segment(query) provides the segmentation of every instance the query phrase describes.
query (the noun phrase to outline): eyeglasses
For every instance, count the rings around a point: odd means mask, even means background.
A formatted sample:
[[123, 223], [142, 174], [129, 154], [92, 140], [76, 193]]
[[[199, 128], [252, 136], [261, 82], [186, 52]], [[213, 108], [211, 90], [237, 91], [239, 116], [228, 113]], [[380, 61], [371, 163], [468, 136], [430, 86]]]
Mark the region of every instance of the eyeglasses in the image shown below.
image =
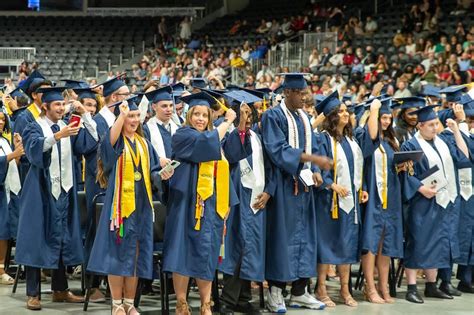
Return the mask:
[[127, 96], [131, 95], [131, 93], [115, 93], [115, 95]]

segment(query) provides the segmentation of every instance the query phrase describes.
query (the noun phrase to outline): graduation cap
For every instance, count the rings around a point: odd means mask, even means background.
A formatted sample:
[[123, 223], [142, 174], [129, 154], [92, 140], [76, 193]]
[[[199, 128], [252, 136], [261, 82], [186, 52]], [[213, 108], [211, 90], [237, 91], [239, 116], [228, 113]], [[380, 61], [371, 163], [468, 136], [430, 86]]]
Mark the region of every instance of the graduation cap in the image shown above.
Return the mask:
[[114, 77], [98, 85], [98, 86], [102, 85], [103, 87], [103, 96], [106, 97], [110, 95], [114, 92], [121, 88], [121, 87], [126, 85], [124, 81], [123, 81], [118, 77]]
[[180, 97], [182, 101], [189, 105], [189, 109], [195, 106], [203, 106], [210, 107], [215, 104], [216, 104], [216, 99], [212, 97], [212, 96], [205, 92], [199, 92], [189, 95]]
[[447, 101], [450, 102], [458, 102], [460, 98], [463, 93], [467, 88], [466, 86], [462, 85], [458, 85], [454, 86], [450, 86], [443, 89], [439, 91], [439, 93], [444, 94]]
[[366, 110], [365, 103], [361, 103], [354, 106], [353, 107], [353, 111], [356, 116], [357, 121], [359, 121], [362, 116]]
[[26, 93], [31, 96], [31, 93], [35, 92], [32, 88], [36, 89], [38, 88], [40, 83], [47, 81], [47, 80], [37, 69], [30, 74], [30, 76], [19, 85], [20, 89], [24, 91]]
[[342, 102], [346, 103], [344, 102], [348, 101], [352, 101], [352, 95], [348, 94], [344, 94], [342, 98]]
[[74, 91], [78, 96], [78, 100], [81, 100], [86, 98], [95, 99], [96, 99], [96, 92], [91, 89], [93, 88], [88, 87], [85, 87], [81, 88], [75, 88], [73, 89]]
[[173, 94], [176, 93], [180, 93], [180, 94], [186, 90], [186, 86], [182, 82], [178, 82], [178, 83], [171, 85], [172, 90]]
[[421, 150], [414, 150], [416, 151], [411, 151], [395, 152], [393, 158], [393, 164], [397, 164], [409, 161], [419, 161], [424, 156], [424, 152]]
[[420, 95], [423, 96], [430, 96], [432, 97], [441, 98], [440, 90], [442, 89], [429, 84], [424, 86], [423, 85]]
[[[139, 98], [139, 96], [135, 95], [132, 96], [124, 100], [125, 101], [127, 102], [130, 110], [131, 111], [139, 110], [137, 103], [137, 101]], [[122, 103], [124, 101], [120, 101], [107, 106], [110, 108], [114, 108], [113, 112], [115, 116], [119, 116], [120, 114], [120, 107], [119, 107]]]
[[226, 90], [231, 91], [239, 90], [242, 89], [242, 88], [236, 85], [231, 84], [226, 86]]
[[381, 106], [379, 110], [379, 115], [387, 114], [391, 114], [392, 112], [392, 108], [391, 106], [392, 102], [392, 98], [390, 97], [379, 100], [381, 101]]
[[463, 94], [460, 99], [459, 103], [463, 105], [464, 113], [465, 111], [466, 116], [470, 116], [468, 117], [474, 116], [474, 101], [469, 94]]
[[455, 117], [454, 113], [452, 109], [441, 109], [443, 110], [439, 110], [437, 114], [440, 121], [443, 125], [444, 127], [448, 126], [446, 124], [447, 119], [455, 119]]
[[284, 80], [281, 86], [284, 89], [303, 89], [307, 88], [307, 83], [305, 79], [304, 80], [304, 75], [309, 75], [306, 73], [281, 73], [277, 75], [281, 75], [284, 76]]
[[341, 104], [337, 90], [332, 93], [319, 102], [318, 103], [316, 107], [316, 110], [319, 114], [322, 113], [327, 117], [330, 112], [331, 112], [337, 107]]
[[253, 103], [262, 101], [262, 98], [255, 95], [244, 90], [239, 90], [241, 91], [231, 91], [223, 94], [227, 97], [232, 99], [240, 104], [243, 102], [249, 105], [253, 104]]
[[207, 93], [215, 98], [221, 98], [225, 96], [223, 95], [229, 91], [226, 90], [208, 89], [200, 89], [203, 91]]
[[422, 107], [414, 111], [409, 113], [409, 115], [413, 115], [417, 114], [418, 122], [424, 122], [432, 120], [437, 118], [438, 116], [436, 112], [435, 113], [434, 108], [439, 106], [441, 105], [429, 105]]
[[204, 78], [192, 78], [190, 81], [190, 85], [194, 88], [200, 89], [204, 89], [208, 88], [208, 84]]
[[20, 87], [18, 87], [16, 88], [8, 94], [13, 98], [17, 97], [17, 98], [25, 96], [25, 95]]
[[400, 98], [394, 99], [397, 104], [391, 108], [399, 107], [398, 106], [398, 104], [400, 109], [417, 108], [426, 106], [426, 101], [424, 98], [420, 97], [407, 97], [403, 98]]
[[163, 87], [162, 87], [152, 91], [145, 94], [147, 98], [147, 99], [151, 101], [151, 103], [156, 103], [160, 101], [173, 101], [173, 91], [171, 86], [165, 86]]
[[283, 92], [283, 87], [281, 84], [279, 87], [274, 90], [273, 91], [274, 94], [282, 94]]
[[50, 103], [56, 101], [64, 101], [64, 96], [63, 98], [62, 92], [67, 88], [63, 87], [42, 87], [44, 88], [39, 88], [37, 91], [38, 93], [42, 93], [42, 97], [41, 99], [43, 103]]
[[89, 84], [87, 82], [83, 81], [74, 80], [68, 79], [64, 79], [66, 80], [60, 80], [66, 83], [65, 84], [66, 89], [73, 89], [89, 88]]

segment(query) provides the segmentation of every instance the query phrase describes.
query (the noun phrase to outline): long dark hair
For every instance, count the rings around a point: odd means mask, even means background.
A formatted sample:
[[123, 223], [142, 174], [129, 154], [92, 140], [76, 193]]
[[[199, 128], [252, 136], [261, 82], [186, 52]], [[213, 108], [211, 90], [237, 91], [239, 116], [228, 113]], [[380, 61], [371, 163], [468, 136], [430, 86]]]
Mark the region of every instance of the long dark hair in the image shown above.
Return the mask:
[[[391, 122], [386, 130], [382, 130], [381, 121], [381, 117], [380, 115], [378, 122], [378, 127], [380, 131], [380, 133], [383, 137], [388, 143], [395, 152], [399, 151], [399, 145], [397, 140], [396, 137], [395, 131]], [[392, 123], [393, 121], [393, 115], [392, 117]]]
[[339, 142], [344, 138], [342, 137], [349, 137], [351, 140], [353, 137], [352, 126], [350, 122], [350, 119], [349, 121], [344, 128], [342, 134], [338, 134], [337, 129], [338, 124], [340, 119], [338, 113], [340, 108], [340, 104], [328, 114], [326, 118], [322, 124], [322, 130], [326, 131], [334, 138]]

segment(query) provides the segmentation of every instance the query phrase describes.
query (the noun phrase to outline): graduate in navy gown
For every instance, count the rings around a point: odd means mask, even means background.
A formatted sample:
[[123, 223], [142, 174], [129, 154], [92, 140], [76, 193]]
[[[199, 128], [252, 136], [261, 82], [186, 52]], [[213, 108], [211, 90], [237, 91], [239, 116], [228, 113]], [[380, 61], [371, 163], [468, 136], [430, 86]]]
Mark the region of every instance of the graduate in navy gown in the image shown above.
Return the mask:
[[[460, 265], [468, 266], [472, 249], [473, 221], [474, 216], [470, 213], [474, 206], [474, 200], [472, 197], [472, 178], [473, 162], [470, 167], [459, 169], [457, 173], [459, 194], [456, 207], [460, 210], [456, 211], [457, 216], [451, 216], [452, 229], [451, 232], [457, 234], [459, 238], [459, 248], [460, 254], [456, 261]], [[447, 119], [453, 119], [459, 123], [459, 128], [464, 141], [468, 147], [471, 162], [474, 160], [474, 143], [470, 135], [468, 127], [466, 123], [467, 114], [473, 115], [469, 104], [472, 100], [468, 94], [465, 94], [460, 102], [453, 105], [451, 109], [445, 109], [438, 112], [439, 120], [446, 129], [438, 136], [451, 146], [456, 146], [454, 134], [450, 128], [446, 128]], [[452, 296], [460, 296], [462, 292], [452, 286], [451, 281], [453, 261], [451, 261], [450, 268], [438, 269], [438, 277], [442, 280], [440, 286], [440, 290]], [[462, 280], [459, 285], [463, 288]], [[461, 271], [462, 274], [463, 268], [460, 267]]]
[[359, 203], [365, 203], [368, 198], [368, 194], [363, 186], [363, 153], [352, 133], [352, 126], [350, 122], [350, 115], [345, 104], [340, 102], [337, 91], [331, 94], [318, 104], [317, 109], [318, 113], [324, 113], [325, 117], [319, 136], [319, 149], [320, 153], [334, 159], [333, 169], [322, 172], [323, 186], [316, 194], [316, 206], [318, 237], [318, 280], [317, 295], [329, 307], [334, 307], [335, 303], [330, 298], [327, 292], [325, 283], [330, 263], [338, 266], [341, 284], [340, 295], [346, 306], [356, 307], [357, 303], [352, 297], [349, 290], [350, 265], [358, 262], [360, 255], [359, 241], [361, 226], [361, 216]]
[[[358, 129], [357, 137], [365, 157], [365, 179], [368, 183], [369, 193], [370, 198], [367, 202], [362, 220], [362, 234], [361, 243], [363, 272], [366, 282], [364, 289], [365, 299], [373, 303], [381, 304], [394, 302], [389, 293], [388, 286], [388, 281], [390, 262], [390, 257], [403, 258], [403, 225], [401, 191], [400, 181], [398, 177], [398, 172], [407, 167], [403, 162], [401, 166], [393, 163], [394, 153], [400, 150], [392, 124], [391, 98], [385, 98], [381, 100], [375, 99], [370, 104], [370, 113], [366, 127]], [[378, 280], [377, 289], [374, 281], [374, 268], [377, 268]]]
[[416, 132], [417, 120], [417, 115], [409, 115], [413, 112], [418, 108], [423, 106], [427, 103], [423, 98], [417, 97], [408, 97], [406, 98], [400, 98], [396, 100], [401, 103], [400, 111], [398, 113], [396, 126], [394, 129], [398, 140], [401, 146], [405, 141], [410, 140]]
[[[133, 305], [139, 277], [147, 279], [152, 279], [153, 226], [152, 179], [160, 168], [157, 155], [149, 142], [143, 137], [140, 122], [140, 112], [134, 101], [134, 97], [120, 103], [120, 112], [112, 127], [102, 139], [99, 150], [98, 173], [98, 179], [102, 187], [106, 188], [106, 194], [95, 239], [87, 267], [89, 271], [107, 275], [112, 297], [112, 314], [138, 314]], [[172, 172], [161, 175], [166, 179], [171, 176]]]
[[21, 190], [21, 184], [17, 164], [24, 151], [21, 136], [15, 133], [13, 137], [14, 146], [14, 150], [5, 136], [6, 134], [11, 132], [9, 125], [9, 120], [7, 114], [0, 110], [0, 134], [3, 134], [0, 138], [0, 181], [1, 185], [0, 194], [0, 285], [11, 285], [14, 281], [5, 271], [5, 259], [7, 252], [8, 241], [16, 236], [18, 216], [18, 210], [15, 204], [11, 202], [13, 196], [18, 196]]
[[306, 92], [307, 84], [302, 74], [286, 74], [282, 89], [285, 97], [278, 106], [266, 111], [262, 116], [262, 135], [264, 147], [273, 169], [276, 188], [273, 198], [267, 203], [267, 231], [265, 275], [270, 287], [267, 297], [267, 306], [271, 312], [286, 312], [286, 305], [282, 294], [287, 282], [292, 282], [290, 306], [317, 309], [321, 309], [326, 306], [319, 301], [306, 290], [309, 278], [316, 276], [317, 246], [316, 223], [316, 213], [313, 195], [313, 185], [320, 185], [322, 181], [319, 169], [311, 164], [326, 168], [331, 166], [331, 160], [318, 154], [316, 139], [312, 131], [309, 119], [302, 109], [308, 96]]
[[[408, 301], [416, 303], [424, 303], [416, 288], [416, 277], [417, 269], [423, 269], [426, 276], [425, 291], [425, 296], [452, 300], [452, 296], [445, 293], [437, 288], [436, 284], [437, 268], [449, 268], [451, 259], [459, 257], [458, 237], [452, 231], [452, 219], [457, 216], [456, 202], [458, 195], [456, 169], [471, 167], [468, 150], [457, 125], [452, 119], [447, 120], [447, 124], [453, 132], [456, 146], [447, 143], [437, 136], [439, 121], [436, 113], [433, 109], [437, 106], [424, 106], [414, 112], [418, 117], [418, 132], [401, 146], [401, 151], [407, 151], [422, 150], [425, 154], [421, 160], [414, 163], [412, 176], [405, 171], [403, 178], [402, 192], [404, 197], [408, 202], [408, 210], [405, 218], [406, 244], [404, 261], [408, 286], [406, 297]], [[430, 175], [430, 170], [435, 173]]]
[[40, 268], [52, 269], [52, 278], [53, 302], [82, 302], [84, 298], [73, 295], [68, 289], [67, 279], [65, 273], [65, 266], [74, 266], [83, 263], [83, 252], [80, 228], [80, 220], [75, 190], [76, 181], [73, 170], [73, 155], [76, 151], [74, 139], [84, 132], [86, 136], [91, 136], [92, 131], [91, 124], [86, 123], [87, 119], [86, 111], [79, 102], [73, 104], [86, 125], [85, 129], [66, 124], [61, 120], [65, 111], [65, 103], [61, 93], [65, 88], [55, 87], [53, 88], [42, 88], [37, 92], [42, 93], [42, 115], [35, 121], [30, 123], [25, 129], [23, 138], [25, 153], [31, 165], [22, 188], [20, 212], [15, 260], [19, 264], [26, 266], [27, 294], [28, 298], [27, 308], [33, 310], [41, 309], [39, 298]]
[[161, 167], [162, 167], [171, 162], [172, 151], [171, 138], [179, 127], [172, 119], [174, 105], [173, 104], [173, 97], [171, 87], [167, 86], [147, 93], [145, 95], [152, 105], [155, 115], [149, 119], [147, 123], [143, 127], [144, 135], [152, 144], [159, 157]]
[[[102, 83], [91, 92], [96, 93], [95, 98], [99, 106], [102, 95], [104, 102], [103, 106], [93, 118], [95, 123], [99, 141], [105, 137], [108, 131], [115, 121], [114, 109], [111, 105], [124, 100], [130, 95], [129, 89], [123, 81], [116, 77], [114, 77]], [[97, 172], [97, 155], [98, 145], [94, 148], [82, 146], [79, 153], [85, 157], [85, 182], [84, 184], [86, 196], [86, 201], [88, 212], [88, 226], [89, 224], [88, 234], [90, 237], [85, 240], [86, 264], [94, 240], [95, 230], [95, 219], [93, 215], [95, 209], [93, 209], [93, 200], [96, 195], [104, 191], [99, 185], [96, 178]], [[105, 302], [105, 295], [99, 290], [100, 278], [93, 275], [91, 286], [92, 290], [90, 302]]]
[[[226, 113], [226, 119], [218, 128], [212, 128], [212, 115], [210, 107], [216, 101], [204, 91], [181, 98], [189, 105], [185, 125], [176, 132], [172, 138], [173, 159], [181, 163], [169, 183], [170, 190], [164, 240], [164, 252], [163, 270], [173, 273], [173, 283], [177, 298], [176, 315], [190, 314], [189, 307], [186, 300], [189, 277], [195, 278], [199, 289], [201, 304], [201, 314], [211, 314], [211, 286], [219, 260], [225, 259], [225, 255], [232, 255], [227, 252], [223, 243], [224, 233], [224, 221], [228, 215], [229, 208], [237, 204], [238, 200], [230, 178], [228, 161], [222, 152], [221, 141], [226, 134], [227, 130], [236, 117], [235, 111], [229, 109]], [[234, 147], [232, 153], [232, 158], [239, 160], [246, 156], [238, 134], [230, 134], [229, 137], [236, 137], [238, 146]]]
[[[230, 133], [238, 133], [240, 137], [230, 136], [224, 140], [224, 153], [228, 152], [232, 180], [239, 199], [239, 204], [232, 208], [226, 223], [228, 227], [225, 246], [228, 254], [218, 269], [224, 273], [224, 283], [221, 296], [222, 303], [220, 313], [227, 313], [234, 312], [253, 313], [251, 287], [251, 281], [263, 282], [265, 278], [264, 267], [265, 258], [266, 214], [265, 206], [267, 202], [274, 193], [276, 187], [272, 177], [271, 167], [264, 153], [260, 135], [252, 129], [258, 118], [258, 113], [253, 106], [256, 101], [262, 100], [244, 91], [237, 91], [235, 96], [237, 104], [231, 107], [235, 112], [239, 111], [238, 120], [233, 121], [236, 128]], [[237, 160], [233, 157], [232, 150], [243, 144], [248, 155], [243, 160]]]
[[[48, 80], [38, 71], [33, 71], [30, 75], [20, 86], [23, 91], [28, 95], [33, 102], [24, 110], [20, 114], [15, 121], [13, 128], [13, 132], [22, 135], [27, 125], [31, 122], [36, 120], [40, 115], [42, 102], [41, 100], [42, 94], [37, 92], [38, 89], [42, 87], [52, 87], [52, 82]], [[30, 164], [26, 156], [23, 156], [20, 160], [19, 169], [21, 181], [23, 183], [27, 174]]]

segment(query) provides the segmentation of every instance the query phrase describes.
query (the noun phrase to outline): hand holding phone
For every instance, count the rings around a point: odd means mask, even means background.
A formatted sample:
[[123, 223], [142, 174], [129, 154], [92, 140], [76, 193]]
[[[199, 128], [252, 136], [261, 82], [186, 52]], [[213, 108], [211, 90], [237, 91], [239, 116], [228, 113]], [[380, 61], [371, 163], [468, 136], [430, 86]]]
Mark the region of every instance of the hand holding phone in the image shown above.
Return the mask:
[[72, 113], [69, 123], [70, 124], [74, 123], [73, 127], [79, 127], [81, 122], [81, 116], [73, 114]]

